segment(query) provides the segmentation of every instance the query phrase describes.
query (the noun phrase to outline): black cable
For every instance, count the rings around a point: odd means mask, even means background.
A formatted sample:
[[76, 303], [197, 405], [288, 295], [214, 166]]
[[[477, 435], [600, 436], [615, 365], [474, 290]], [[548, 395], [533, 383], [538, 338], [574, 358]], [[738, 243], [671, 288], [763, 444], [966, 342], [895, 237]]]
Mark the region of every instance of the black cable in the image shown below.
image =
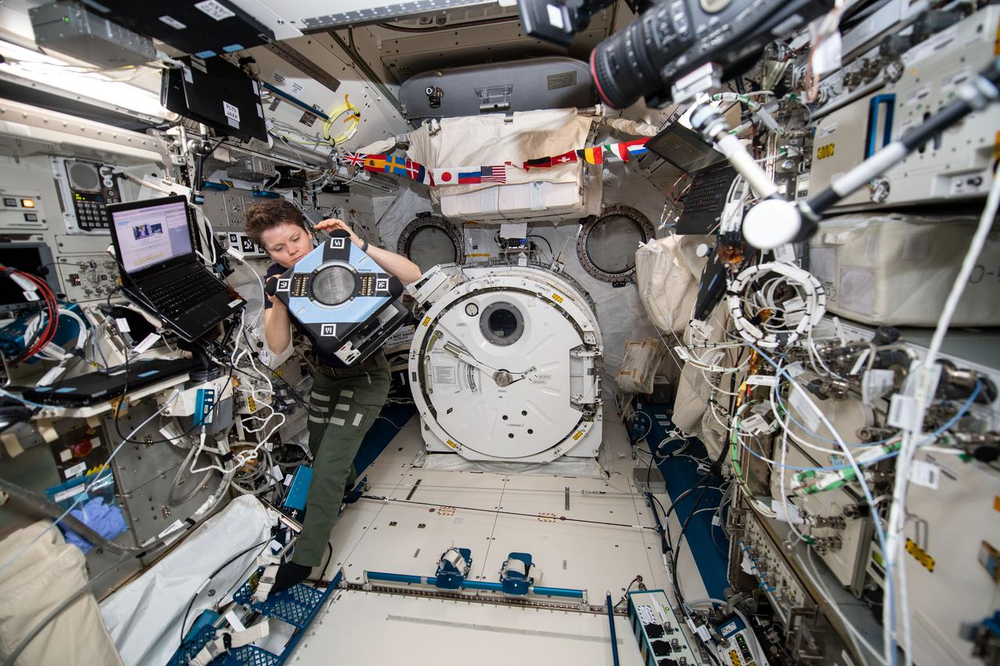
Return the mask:
[[[308, 408], [308, 404], [305, 400], [284, 377], [267, 368], [268, 369], [270, 378], [278, 380], [286, 386], [292, 396], [298, 404], [304, 408]], [[260, 361], [259, 353], [252, 350], [255, 345], [250, 340], [245, 327], [243, 333], [244, 338], [250, 348], [254, 359]], [[251, 377], [256, 377], [260, 375], [254, 375], [238, 368], [234, 368], [235, 371]]]
[[552, 246], [548, 239], [544, 237], [539, 235], [530, 234], [525, 237], [530, 238], [537, 238], [543, 240], [548, 248], [550, 255], [550, 257], [554, 258], [554, 254]]
[[[270, 542], [270, 538], [265, 540], [251, 546], [233, 556], [217, 568], [207, 579], [206, 584], [212, 580], [217, 575], [226, 567], [240, 557], [259, 546], [265, 546]], [[199, 591], [192, 596], [187, 606], [181, 625], [181, 637], [180, 641], [183, 645], [185, 634], [184, 630], [191, 610], [195, 601], [201, 592]]]
[[63, 508], [36, 494], [6, 479], [0, 479], [0, 490], [6, 493], [12, 499], [49, 517], [55, 521], [59, 521], [67, 528], [75, 532], [94, 546], [101, 548], [118, 555], [126, 555], [140, 550], [140, 548], [123, 546], [106, 538], [71, 513], [66, 513]]
[[[42, 313], [43, 307], [48, 310], [49, 321], [44, 328], [40, 326], [31, 340], [25, 340], [24, 351], [7, 365], [16, 366], [39, 351], [54, 338], [58, 328], [59, 317], [58, 306], [55, 295], [46, 281], [41, 277], [19, 269], [0, 265], [0, 271], [4, 272], [13, 282], [13, 274], [19, 274], [24, 279], [35, 285], [36, 291], [40, 292], [41, 298], [37, 303], [39, 317]], [[40, 345], [38, 343], [39, 339], [47, 336], [45, 342]], [[20, 286], [15, 280], [15, 285]]]
[[328, 550], [327, 558], [320, 572], [321, 577], [325, 575], [328, 566], [332, 559], [333, 552], [332, 545], [328, 541], [327, 546], [327, 552]]
[[[202, 426], [196, 423], [191, 428], [172, 439], [134, 440], [123, 434], [120, 427], [120, 407], [128, 391], [129, 371], [129, 350], [126, 350], [124, 363], [125, 371], [125, 386], [121, 397], [115, 407], [112, 417], [112, 421], [115, 427], [116, 433], [123, 441], [140, 444], [174, 443], [178, 440], [190, 434]], [[222, 405], [224, 396], [220, 396], [208, 413], [211, 414]], [[227, 332], [222, 344], [224, 348], [227, 344], [235, 323]], [[107, 300], [110, 308], [110, 298], [120, 287], [108, 294]], [[228, 374], [232, 375], [233, 361], [230, 362]], [[216, 363], [222, 367], [227, 367], [222, 364]], [[231, 386], [231, 382], [227, 385]]]
[[621, 599], [613, 606], [616, 608], [622, 604], [627, 599], [628, 593], [636, 582], [642, 582], [642, 575], [636, 575], [630, 582], [624, 592]]
[[[705, 486], [695, 501], [690, 514], [686, 518], [679, 534], [676, 546], [671, 545], [673, 556], [671, 568], [673, 587], [677, 603], [684, 609], [684, 600], [677, 575], [679, 560], [684, 539], [684, 535], [705, 495], [712, 486], [706, 482], [721, 470], [722, 464], [728, 454], [731, 445], [728, 441], [723, 447], [719, 455], [713, 463], [708, 473], [703, 476], [699, 484]], [[697, 489], [698, 484], [691, 489]]]

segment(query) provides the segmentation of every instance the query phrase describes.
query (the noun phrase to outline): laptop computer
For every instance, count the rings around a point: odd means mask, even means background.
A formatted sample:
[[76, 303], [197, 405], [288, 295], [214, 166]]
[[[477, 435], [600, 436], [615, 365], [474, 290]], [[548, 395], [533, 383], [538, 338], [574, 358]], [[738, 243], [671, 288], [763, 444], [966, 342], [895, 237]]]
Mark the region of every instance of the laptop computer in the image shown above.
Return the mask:
[[26, 399], [44, 404], [66, 407], [82, 407], [109, 400], [123, 394], [126, 389], [132, 391], [185, 374], [203, 367], [198, 359], [180, 359], [139, 359], [131, 361], [127, 368], [124, 364], [105, 370], [100, 370], [57, 382], [51, 386], [25, 388], [21, 393]]
[[215, 326], [245, 305], [245, 300], [219, 279], [199, 261], [193, 249], [193, 233], [192, 214], [183, 195], [107, 206], [111, 219], [111, 234], [125, 294], [129, 299], [153, 312], [180, 337], [188, 341], [197, 340]]
[[680, 235], [691, 234], [704, 235], [710, 233], [718, 223], [724, 208], [729, 188], [738, 173], [729, 165], [724, 155], [702, 140], [698, 134], [678, 123], [674, 123], [663, 130], [645, 145], [648, 149], [682, 171], [694, 176], [690, 189], [685, 198], [684, 209], [675, 226], [676, 233]]

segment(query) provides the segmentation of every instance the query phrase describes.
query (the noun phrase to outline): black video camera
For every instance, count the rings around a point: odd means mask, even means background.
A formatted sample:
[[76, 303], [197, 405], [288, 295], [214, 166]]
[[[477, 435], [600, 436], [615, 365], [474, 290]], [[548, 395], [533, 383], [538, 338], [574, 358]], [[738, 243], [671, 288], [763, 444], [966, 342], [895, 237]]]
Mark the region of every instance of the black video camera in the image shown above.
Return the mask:
[[[808, 22], [830, 10], [834, 4], [832, 0], [661, 0], [645, 11], [628, 27], [600, 43], [590, 55], [591, 72], [601, 98], [612, 108], [625, 108], [644, 96], [649, 106], [662, 106], [673, 98], [675, 88], [684, 88], [684, 79], [709, 62], [717, 65], [724, 80], [750, 69], [766, 44], [804, 27]], [[592, 13], [609, 4], [604, 0], [517, 0], [524, 30], [532, 36], [565, 45], [571, 43], [573, 32], [585, 28]]]

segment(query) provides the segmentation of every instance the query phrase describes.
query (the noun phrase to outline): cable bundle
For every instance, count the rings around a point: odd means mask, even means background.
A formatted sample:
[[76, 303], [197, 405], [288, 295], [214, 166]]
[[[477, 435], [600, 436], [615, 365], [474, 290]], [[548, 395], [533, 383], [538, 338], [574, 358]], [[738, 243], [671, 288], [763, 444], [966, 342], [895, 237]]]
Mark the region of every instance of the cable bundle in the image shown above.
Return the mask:
[[[784, 262], [769, 262], [747, 267], [733, 279], [728, 288], [727, 305], [739, 335], [749, 343], [770, 349], [791, 345], [820, 321], [825, 312], [826, 298], [825, 291], [817, 279], [807, 271]], [[778, 274], [768, 279], [760, 288], [755, 288], [752, 294], [744, 295], [759, 277], [768, 273]], [[793, 288], [799, 295], [784, 299], [779, 303], [778, 289], [785, 286]], [[771, 320], [779, 322], [776, 326]]]
[[13, 360], [9, 365], [16, 365], [32, 357], [46, 347], [54, 338], [58, 328], [59, 306], [54, 293], [45, 281], [34, 275], [12, 267], [2, 266], [3, 273], [24, 290], [26, 298], [37, 301], [40, 296], [41, 302], [38, 323], [34, 326], [29, 325], [25, 333], [25, 351]]

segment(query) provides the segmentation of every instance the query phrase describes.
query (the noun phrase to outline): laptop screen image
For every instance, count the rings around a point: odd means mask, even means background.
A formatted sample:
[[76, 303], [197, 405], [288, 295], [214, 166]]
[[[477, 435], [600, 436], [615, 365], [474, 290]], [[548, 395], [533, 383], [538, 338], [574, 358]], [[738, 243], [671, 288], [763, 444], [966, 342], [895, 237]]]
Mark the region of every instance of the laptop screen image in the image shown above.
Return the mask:
[[186, 206], [183, 201], [159, 202], [154, 200], [147, 206], [111, 212], [113, 231], [118, 242], [121, 265], [130, 274], [185, 255], [193, 253]]

